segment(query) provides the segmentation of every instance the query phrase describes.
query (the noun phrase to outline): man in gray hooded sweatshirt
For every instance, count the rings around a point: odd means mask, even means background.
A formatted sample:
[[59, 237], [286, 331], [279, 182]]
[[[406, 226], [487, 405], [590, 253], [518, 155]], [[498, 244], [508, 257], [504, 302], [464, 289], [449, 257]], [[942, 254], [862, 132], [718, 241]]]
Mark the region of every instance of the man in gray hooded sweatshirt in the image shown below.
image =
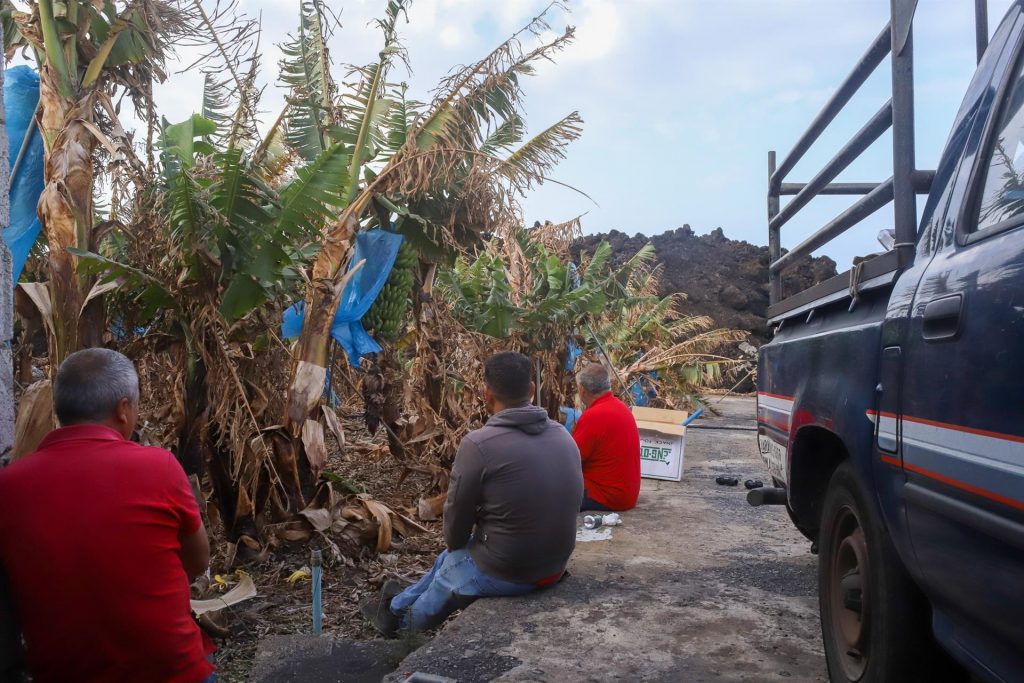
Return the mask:
[[451, 474], [450, 485], [444, 511], [444, 531], [447, 550], [441, 553], [428, 574], [402, 592], [397, 582], [387, 581], [380, 595], [363, 603], [361, 612], [384, 635], [394, 635], [400, 626], [423, 631], [439, 624], [449, 615], [480, 597], [523, 595], [560, 580], [575, 544], [576, 520], [583, 487], [579, 452], [570, 434], [558, 423], [549, 419], [544, 409], [530, 404], [535, 390], [531, 360], [520, 353], [500, 352], [487, 360], [485, 366], [485, 399], [491, 417], [483, 427], [468, 434], [460, 445]]

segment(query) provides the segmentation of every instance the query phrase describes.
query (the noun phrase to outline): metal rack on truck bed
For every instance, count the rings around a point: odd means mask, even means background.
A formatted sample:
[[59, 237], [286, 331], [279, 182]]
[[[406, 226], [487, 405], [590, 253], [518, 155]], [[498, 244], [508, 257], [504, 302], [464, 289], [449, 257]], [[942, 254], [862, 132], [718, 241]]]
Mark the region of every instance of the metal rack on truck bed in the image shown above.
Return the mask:
[[[891, 19], [781, 163], [776, 166], [776, 151], [768, 152], [768, 200], [770, 305], [767, 318], [774, 323], [850, 295], [851, 290], [859, 291], [893, 283], [896, 273], [911, 262], [918, 224], [916, 194], [928, 194], [935, 172], [915, 168], [913, 19], [918, 0], [891, 0]], [[782, 274], [789, 266], [838, 237], [890, 203], [893, 207], [895, 248], [858, 264], [855, 268], [803, 291], [784, 297]], [[785, 182], [788, 175], [884, 60], [891, 55], [891, 97], [808, 183]], [[819, 195], [862, 196], [858, 201], [783, 255], [781, 244], [781, 228]], [[837, 183], [832, 181], [891, 127], [892, 137], [893, 176], [882, 182]], [[975, 0], [975, 31], [978, 61], [988, 44], [987, 0]], [[780, 208], [781, 196], [794, 197]]]

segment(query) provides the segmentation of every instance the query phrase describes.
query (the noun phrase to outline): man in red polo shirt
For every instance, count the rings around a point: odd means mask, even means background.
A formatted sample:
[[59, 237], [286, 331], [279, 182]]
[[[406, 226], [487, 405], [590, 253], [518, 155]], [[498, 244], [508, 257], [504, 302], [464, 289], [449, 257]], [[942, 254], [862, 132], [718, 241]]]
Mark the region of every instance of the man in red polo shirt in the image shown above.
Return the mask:
[[[90, 349], [71, 354], [60, 367], [54, 385], [54, 409], [62, 427], [51, 432], [36, 451], [0, 471], [0, 568], [6, 573], [17, 624], [25, 640], [27, 665], [36, 683], [91, 682], [203, 683], [214, 676], [204, 638], [191, 615], [189, 581], [206, 569], [210, 558], [208, 541], [188, 479], [172, 453], [129, 442], [138, 416], [139, 381], [131, 362], [121, 354], [105, 349]], [[13, 615], [0, 613], [0, 620], [10, 620]]]
[[573, 436], [580, 451], [584, 481], [584, 495], [580, 510], [619, 511], [631, 509], [636, 505], [640, 488], [640, 440], [637, 425], [629, 407], [612, 394], [609, 373], [601, 364], [593, 363], [586, 366], [577, 376], [578, 389], [581, 401], [585, 408], [574, 429]]

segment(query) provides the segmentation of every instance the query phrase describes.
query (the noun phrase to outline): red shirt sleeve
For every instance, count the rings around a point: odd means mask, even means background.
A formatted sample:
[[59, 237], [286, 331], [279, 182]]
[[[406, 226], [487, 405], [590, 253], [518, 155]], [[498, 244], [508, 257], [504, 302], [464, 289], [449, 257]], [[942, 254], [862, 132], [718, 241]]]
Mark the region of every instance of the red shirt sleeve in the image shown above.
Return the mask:
[[180, 528], [179, 535], [189, 535], [195, 533], [199, 528], [202, 522], [198, 505], [189, 480], [177, 459], [171, 453], [167, 453], [167, 473], [169, 505], [179, 521]]

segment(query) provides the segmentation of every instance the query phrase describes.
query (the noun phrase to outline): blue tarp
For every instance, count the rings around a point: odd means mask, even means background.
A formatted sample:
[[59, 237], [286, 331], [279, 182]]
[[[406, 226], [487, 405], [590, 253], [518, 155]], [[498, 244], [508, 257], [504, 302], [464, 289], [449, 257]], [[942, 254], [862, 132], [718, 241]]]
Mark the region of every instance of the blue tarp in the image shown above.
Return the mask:
[[583, 354], [583, 350], [575, 341], [571, 336], [567, 341], [567, 359], [565, 365], [565, 370], [570, 372], [574, 370], [577, 359]]
[[582, 414], [582, 411], [573, 407], [568, 407], [564, 406], [560, 408], [560, 413], [565, 416], [565, 421], [564, 426], [571, 434], [574, 430], [575, 426]]
[[[41, 227], [36, 212], [37, 203], [43, 188], [43, 147], [42, 138], [36, 127], [32, 126], [32, 136], [18, 170], [17, 176], [12, 178], [10, 189], [10, 224], [3, 232], [3, 240], [11, 253], [13, 280], [16, 284]], [[12, 171], [39, 99], [39, 77], [33, 69], [23, 64], [5, 70], [4, 102], [9, 149], [9, 161]]]
[[[348, 282], [341, 297], [331, 330], [331, 336], [340, 344], [352, 366], [358, 366], [360, 358], [366, 354], [379, 352], [382, 348], [363, 328], [361, 320], [387, 281], [404, 238], [399, 234], [378, 229], [359, 233], [356, 238], [356, 244], [350, 270], [365, 260], [364, 264]], [[300, 336], [304, 318], [304, 300], [286, 310], [281, 329], [284, 338], [294, 338]]]
[[[651, 382], [646, 377], [641, 376], [632, 383], [629, 388], [636, 406], [645, 407], [649, 405], [651, 399], [655, 398], [657, 395]], [[647, 374], [652, 378], [657, 379], [657, 371], [652, 371]]]

